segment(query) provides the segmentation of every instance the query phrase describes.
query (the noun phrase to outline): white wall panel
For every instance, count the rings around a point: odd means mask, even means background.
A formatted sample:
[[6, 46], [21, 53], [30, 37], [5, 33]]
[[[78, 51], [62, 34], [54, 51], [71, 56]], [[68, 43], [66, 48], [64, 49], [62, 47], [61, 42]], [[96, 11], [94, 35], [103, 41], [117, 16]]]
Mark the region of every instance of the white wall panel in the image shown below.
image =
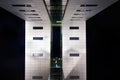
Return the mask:
[[[62, 25], [63, 29], [62, 27], [62, 33], [63, 45], [62, 43], [63, 49], [62, 47], [63, 52], [62, 50], [63, 56], [63, 68], [64, 76], [65, 80], [71, 80], [70, 77], [71, 76], [80, 76], [80, 79], [74, 79], [77, 80], [86, 80], [86, 25], [85, 21], [79, 21], [81, 22], [77, 21], [79, 22], [71, 22], [63, 23]], [[79, 26], [79, 29], [75, 30], [72, 30], [68, 28], [71, 26]], [[79, 37], [79, 40], [69, 40], [69, 37]], [[70, 53], [79, 53], [79, 56], [70, 56]]]
[[[41, 76], [44, 78], [41, 80], [48, 80], [48, 79], [50, 72], [50, 24], [45, 24], [37, 22], [28, 21], [27, 20], [25, 24], [26, 28], [25, 31], [26, 29], [25, 37], [26, 35], [25, 40], [25, 44], [26, 42], [25, 47], [26, 51], [25, 52], [25, 80], [33, 80], [32, 77], [33, 76]], [[41, 30], [33, 30], [33, 26], [43, 26], [43, 29]], [[43, 37], [43, 40], [33, 40], [33, 37]], [[44, 55], [41, 55], [42, 54]]]

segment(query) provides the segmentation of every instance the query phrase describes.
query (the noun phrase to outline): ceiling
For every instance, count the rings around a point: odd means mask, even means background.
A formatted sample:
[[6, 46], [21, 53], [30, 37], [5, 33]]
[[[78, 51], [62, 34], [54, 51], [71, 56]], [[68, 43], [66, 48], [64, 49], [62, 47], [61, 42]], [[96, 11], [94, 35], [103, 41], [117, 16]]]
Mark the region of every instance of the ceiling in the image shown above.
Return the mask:
[[27, 21], [35, 21], [46, 22], [50, 22], [49, 15], [48, 17], [48, 12], [47, 11], [44, 3], [46, 3], [42, 0], [1, 0], [0, 3], [0, 7], [1, 7], [12, 13], [17, 16], [21, 18], [22, 19], [26, 20]]
[[118, 1], [119, 0], [69, 0], [66, 8], [65, 14], [63, 20], [63, 22], [74, 21], [88, 20], [90, 18], [98, 13], [112, 4]]
[[[49, 14], [50, 8], [50, 0], [1, 0], [0, 3], [0, 7], [4, 8], [5, 9], [19, 17], [25, 20], [29, 21], [33, 21], [50, 22]], [[87, 20], [101, 11], [117, 1], [119, 0], [63, 0], [62, 5], [63, 10], [62, 10], [64, 15], [63, 20], [63, 22], [70, 21], [74, 21]]]

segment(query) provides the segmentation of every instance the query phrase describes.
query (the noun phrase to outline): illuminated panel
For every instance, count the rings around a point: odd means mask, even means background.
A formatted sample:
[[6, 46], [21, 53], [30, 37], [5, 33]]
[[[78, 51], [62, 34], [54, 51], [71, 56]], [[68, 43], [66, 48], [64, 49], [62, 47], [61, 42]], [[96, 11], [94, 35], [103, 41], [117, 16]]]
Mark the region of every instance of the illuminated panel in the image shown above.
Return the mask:
[[[63, 70], [64, 80], [82, 80], [86, 80], [86, 25], [85, 21], [81, 21], [71, 22], [70, 21], [68, 22], [66, 24], [66, 22], [62, 24], [62, 37], [63, 43], [62, 49], [63, 57], [62, 55], [63, 59]], [[77, 26], [77, 30], [72, 30], [71, 31], [70, 26]], [[72, 40], [70, 38], [71, 36]], [[79, 78], [80, 75], [80, 79]], [[78, 76], [75, 76], [76, 75]]]

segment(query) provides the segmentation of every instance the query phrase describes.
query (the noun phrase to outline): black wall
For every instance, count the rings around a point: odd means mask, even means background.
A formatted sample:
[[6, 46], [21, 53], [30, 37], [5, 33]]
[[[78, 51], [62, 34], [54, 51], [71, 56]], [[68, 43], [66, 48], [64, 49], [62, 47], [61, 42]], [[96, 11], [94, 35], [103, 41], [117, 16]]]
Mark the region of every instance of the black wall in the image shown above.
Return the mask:
[[120, 15], [119, 17], [120, 13], [119, 11], [120, 7], [120, 3], [118, 2], [103, 11], [98, 14], [87, 21], [87, 62], [88, 76], [88, 80], [110, 80], [108, 79], [116, 80], [120, 80], [119, 78], [120, 70], [120, 61], [119, 57], [120, 51], [120, 19], [119, 21]]
[[0, 78], [0, 80], [24, 80], [24, 65], [25, 67], [24, 63], [25, 47], [25, 22], [19, 18], [12, 14], [8, 12], [1, 8], [0, 9], [0, 75], [1, 73]]

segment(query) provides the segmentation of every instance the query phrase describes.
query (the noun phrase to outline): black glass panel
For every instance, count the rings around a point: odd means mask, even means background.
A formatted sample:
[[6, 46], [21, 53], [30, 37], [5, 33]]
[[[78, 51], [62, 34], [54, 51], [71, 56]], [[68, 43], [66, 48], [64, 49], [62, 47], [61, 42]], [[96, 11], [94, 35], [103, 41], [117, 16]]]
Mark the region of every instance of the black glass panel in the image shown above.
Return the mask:
[[73, 80], [81, 78], [78, 76], [70, 76], [70, 79], [74, 79]]
[[52, 46], [53, 49], [52, 54], [53, 57], [60, 57], [61, 54], [61, 50], [60, 47], [61, 49], [60, 44], [60, 27], [53, 27], [52, 30], [53, 28], [52, 35], [53, 35], [52, 39], [53, 45], [52, 43], [53, 48]]
[[44, 28], [41, 26], [34, 26], [33, 29], [36, 30], [40, 30]]
[[33, 40], [43, 40], [43, 37], [33, 37]]
[[70, 40], [79, 40], [79, 37], [70, 37]]
[[79, 26], [70, 26], [70, 28], [68, 29], [74, 30], [79, 29]]
[[37, 79], [38, 80], [44, 78], [41, 76], [34, 76], [31, 78], [36, 80]]
[[70, 53], [71, 58], [72, 57], [76, 57], [79, 56], [79, 53]]

